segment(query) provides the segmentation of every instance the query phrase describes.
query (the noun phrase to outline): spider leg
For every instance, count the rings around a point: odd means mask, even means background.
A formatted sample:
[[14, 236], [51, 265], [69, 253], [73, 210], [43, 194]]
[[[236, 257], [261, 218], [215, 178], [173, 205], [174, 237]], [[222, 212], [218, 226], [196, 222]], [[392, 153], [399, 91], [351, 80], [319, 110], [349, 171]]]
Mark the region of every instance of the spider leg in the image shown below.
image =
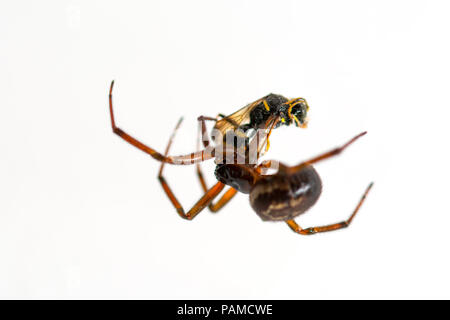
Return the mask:
[[183, 208], [171, 190], [164, 177], [162, 176], [157, 176], [166, 194], [176, 209], [178, 214], [184, 219], [191, 220], [197, 216], [197, 214], [201, 212], [204, 208], [208, 206], [211, 202], [224, 188], [224, 184], [220, 182], [217, 183], [203, 195], [191, 209], [186, 213]]
[[293, 220], [287, 220], [286, 222], [293, 231], [302, 235], [310, 235], [323, 232], [335, 231], [336, 230], [348, 227], [359, 210], [367, 196], [373, 185], [373, 182], [369, 184], [359, 202], [351, 215], [347, 220], [337, 223], [323, 226], [311, 227], [303, 229]]
[[[206, 125], [205, 120], [213, 120], [215, 121], [216, 119], [208, 117], [200, 116], [198, 119], [199, 123], [198, 124], [198, 128], [197, 147], [197, 151], [200, 150], [200, 143], [203, 142], [204, 146], [208, 146], [210, 142], [209, 137], [206, 130]], [[196, 166], [197, 175], [198, 177], [203, 190], [205, 192], [208, 190], [204, 177], [203, 173], [201, 169], [200, 163], [197, 163]]]
[[219, 211], [221, 209], [227, 204], [228, 204], [231, 199], [237, 194], [237, 190], [231, 187], [229, 187], [222, 196], [216, 203], [210, 203], [209, 208], [211, 212], [215, 213]]
[[343, 145], [339, 147], [333, 149], [309, 160], [303, 162], [298, 165], [291, 167], [287, 169], [289, 172], [295, 172], [300, 170], [307, 166], [311, 165], [320, 161], [327, 159], [331, 157], [336, 156], [339, 154], [358, 139], [366, 134], [368, 132], [362, 132], [353, 138]]
[[[217, 119], [215, 118], [201, 116], [198, 119], [199, 123], [199, 127], [198, 134], [199, 134], [197, 142], [197, 151], [200, 147], [200, 142], [203, 141], [204, 146], [208, 148], [209, 142], [209, 137], [207, 134], [205, 120], [217, 121]], [[236, 195], [237, 191], [233, 188], [229, 187], [227, 191], [223, 195], [215, 204], [211, 202], [208, 206], [211, 212], [218, 212], [222, 208]], [[197, 174], [203, 191], [206, 193], [208, 189], [201, 167], [199, 162], [196, 165]], [[206, 139], [206, 144], [204, 143]]]
[[[170, 187], [166, 181], [163, 175], [163, 171], [165, 163], [162, 161], [158, 176], [158, 178], [166, 194], [176, 209], [178, 214], [184, 219], [191, 220], [197, 216], [204, 208], [210, 204], [213, 200], [224, 188], [224, 184], [220, 182], [216, 183], [212, 188], [205, 192], [205, 193], [189, 211], [186, 213], [182, 206], [172, 191]], [[170, 138], [167, 146], [165, 152], [165, 157], [169, 151], [177, 130], [182, 122], [181, 118], [177, 124], [177, 125]]]
[[[201, 136], [199, 138], [199, 142], [200, 140], [203, 144], [205, 148], [209, 146], [210, 142], [210, 140], [209, 136], [207, 132], [206, 124], [206, 120], [211, 121], [217, 121], [217, 119], [212, 117], [200, 116], [199, 118], [198, 116], [199, 126], [199, 135], [201, 132]], [[198, 148], [199, 150], [199, 145]]]
[[209, 146], [210, 142], [210, 140], [209, 136], [207, 132], [206, 124], [206, 120], [209, 121], [213, 121], [217, 122], [219, 119], [219, 117], [223, 118], [223, 119], [231, 124], [235, 127], [235, 129], [239, 128], [238, 124], [232, 120], [225, 117], [221, 114], [219, 114], [216, 118], [212, 117], [204, 116], [200, 116], [198, 117], [199, 125], [201, 129], [202, 136], [201, 137], [201, 141], [202, 141], [205, 148]]
[[275, 169], [279, 168], [280, 164], [279, 161], [275, 160], [265, 160], [255, 167], [255, 171], [260, 175], [265, 175], [267, 170], [270, 169]]
[[128, 134], [120, 128], [116, 126], [115, 121], [113, 110], [112, 93], [114, 82], [112, 80], [109, 93], [109, 107], [111, 120], [111, 124], [113, 132], [132, 145], [144, 152], [148, 154], [155, 159], [162, 162], [179, 165], [186, 165], [201, 162], [210, 159], [214, 157], [214, 148], [207, 148], [201, 151], [200, 151], [186, 155], [178, 156], [167, 156], [167, 154], [163, 155], [152, 148], [146, 145]]

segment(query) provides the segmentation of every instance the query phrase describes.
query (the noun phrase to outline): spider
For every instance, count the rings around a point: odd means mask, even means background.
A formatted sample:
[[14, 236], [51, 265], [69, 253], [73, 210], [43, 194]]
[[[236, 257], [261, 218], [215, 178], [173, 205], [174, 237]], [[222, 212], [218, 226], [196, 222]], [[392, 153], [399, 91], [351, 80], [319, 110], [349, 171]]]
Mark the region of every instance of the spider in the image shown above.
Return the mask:
[[[260, 125], [271, 130], [264, 136], [262, 144], [256, 139], [246, 136], [244, 149], [239, 149], [234, 145], [230, 145], [225, 141], [219, 143], [219, 149], [211, 147], [208, 139], [202, 139], [205, 149], [188, 155], [176, 156], [167, 156], [177, 131], [181, 124], [182, 117], [178, 122], [169, 140], [164, 154], [159, 153], [131, 136], [116, 126], [113, 110], [112, 97], [113, 81], [109, 93], [109, 104], [112, 128], [113, 132], [129, 143], [161, 162], [158, 178], [164, 191], [180, 217], [189, 220], [194, 219], [201, 211], [207, 207], [213, 212], [217, 212], [222, 208], [239, 192], [249, 195], [250, 205], [263, 221], [283, 221], [295, 232], [302, 235], [310, 235], [323, 232], [332, 231], [348, 227], [361, 207], [373, 185], [373, 181], [369, 184], [351, 215], [347, 220], [329, 225], [304, 228], [300, 227], [293, 219], [304, 213], [316, 203], [322, 191], [322, 185], [320, 177], [312, 165], [321, 161], [338, 155], [367, 132], [362, 132], [341, 146], [293, 166], [288, 166], [276, 160], [270, 160], [259, 163], [250, 163], [248, 151], [252, 142], [256, 141], [257, 151], [257, 160], [262, 155], [262, 145], [268, 145], [268, 138], [271, 132], [280, 121], [285, 123], [294, 121], [299, 126], [305, 124], [307, 107], [306, 102], [301, 98], [290, 100], [281, 100], [280, 104], [288, 103], [289, 114], [287, 118], [284, 112], [268, 116]], [[198, 174], [204, 194], [187, 213], [176, 197], [163, 175], [165, 163], [186, 165], [196, 163]], [[216, 164], [215, 175], [218, 181], [214, 186], [208, 189], [198, 163], [216, 157]], [[232, 154], [234, 161], [218, 162], [216, 150], [221, 150], [227, 155]], [[301, 115], [302, 123], [296, 115], [296, 121], [291, 114], [293, 108], [292, 104], [303, 105], [303, 113], [296, 110], [297, 114]], [[206, 130], [205, 120], [217, 120], [209, 117], [198, 117], [201, 124], [201, 130], [204, 135]], [[233, 117], [223, 117], [224, 123], [230, 123], [236, 129], [240, 129], [239, 123], [233, 124]], [[230, 187], [217, 202], [213, 203], [214, 199], [221, 193], [226, 184]], [[266, 168], [274, 168], [274, 164], [278, 169], [274, 174], [262, 174]], [[265, 107], [269, 95], [258, 102]], [[225, 134], [231, 129], [227, 128]], [[252, 121], [249, 122], [251, 128]]]

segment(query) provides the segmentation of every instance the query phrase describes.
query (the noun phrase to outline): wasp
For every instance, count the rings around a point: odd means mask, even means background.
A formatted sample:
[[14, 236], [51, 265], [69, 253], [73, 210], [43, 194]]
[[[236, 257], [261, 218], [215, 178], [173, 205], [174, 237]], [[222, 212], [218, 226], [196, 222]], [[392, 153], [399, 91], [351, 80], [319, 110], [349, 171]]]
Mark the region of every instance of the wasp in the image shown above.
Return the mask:
[[[300, 98], [288, 99], [281, 95], [272, 93], [249, 104], [228, 116], [222, 116], [222, 119], [218, 120], [212, 130], [217, 130], [225, 138], [230, 132], [234, 132], [239, 136], [244, 137], [248, 139], [254, 136], [255, 132], [259, 129], [265, 129], [270, 128], [268, 136], [270, 136], [271, 130], [277, 128], [282, 125], [288, 126], [294, 123], [297, 127], [306, 128], [307, 124], [307, 114], [309, 110], [309, 106], [304, 98]], [[212, 118], [200, 117], [199, 121], [208, 120]], [[269, 149], [270, 143], [267, 138], [267, 143], [266, 150]]]
[[[205, 120], [216, 120], [215, 129], [225, 135], [236, 132], [243, 134], [246, 145], [243, 149], [230, 144], [228, 140], [215, 141], [219, 148], [212, 148], [209, 139], [203, 139], [204, 149], [187, 155], [175, 156], [168, 155], [177, 130], [181, 126], [181, 118], [169, 140], [164, 155], [131, 136], [116, 126], [113, 110], [112, 97], [113, 81], [109, 93], [109, 105], [112, 131], [129, 143], [161, 162], [158, 178], [164, 191], [180, 217], [192, 221], [206, 206], [213, 212], [219, 211], [239, 192], [249, 195], [250, 205], [263, 221], [284, 221], [296, 234], [307, 235], [336, 230], [349, 226], [362, 205], [373, 184], [369, 184], [351, 215], [347, 220], [329, 225], [306, 228], [300, 227], [293, 219], [304, 213], [315, 204], [321, 194], [322, 184], [320, 176], [312, 165], [338, 155], [358, 139], [367, 133], [363, 131], [343, 145], [291, 167], [276, 160], [253, 163], [249, 161], [248, 151], [256, 140], [257, 152], [256, 157], [258, 160], [262, 153], [262, 145], [268, 147], [268, 139], [273, 129], [283, 125], [294, 124], [299, 127], [306, 127], [308, 106], [303, 97], [289, 100], [280, 95], [270, 94], [252, 103], [232, 114], [218, 119], [206, 117], [199, 117], [202, 134], [206, 132]], [[183, 165], [196, 163], [199, 177], [204, 194], [187, 213], [176, 197], [163, 174], [166, 163]], [[218, 182], [208, 189], [198, 164], [209, 159], [217, 158], [216, 151], [222, 149], [227, 154], [232, 152], [234, 158], [242, 161], [222, 162], [216, 161], [215, 175]], [[263, 128], [265, 133], [261, 143], [248, 132]], [[275, 163], [278, 172], [268, 175], [263, 174], [264, 168], [272, 168]], [[227, 184], [229, 188], [216, 203], [212, 203], [224, 189]]]

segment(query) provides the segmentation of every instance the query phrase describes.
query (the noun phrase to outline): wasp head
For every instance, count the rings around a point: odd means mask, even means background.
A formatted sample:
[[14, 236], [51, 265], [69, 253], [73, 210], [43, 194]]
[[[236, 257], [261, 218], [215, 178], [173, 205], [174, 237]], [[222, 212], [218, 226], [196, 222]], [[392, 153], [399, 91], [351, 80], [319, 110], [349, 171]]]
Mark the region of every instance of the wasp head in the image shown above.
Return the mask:
[[294, 122], [297, 127], [306, 128], [308, 120], [307, 115], [309, 108], [308, 104], [304, 98], [294, 98], [284, 103], [282, 107], [280, 108], [280, 112], [281, 122], [286, 125], [289, 125]]

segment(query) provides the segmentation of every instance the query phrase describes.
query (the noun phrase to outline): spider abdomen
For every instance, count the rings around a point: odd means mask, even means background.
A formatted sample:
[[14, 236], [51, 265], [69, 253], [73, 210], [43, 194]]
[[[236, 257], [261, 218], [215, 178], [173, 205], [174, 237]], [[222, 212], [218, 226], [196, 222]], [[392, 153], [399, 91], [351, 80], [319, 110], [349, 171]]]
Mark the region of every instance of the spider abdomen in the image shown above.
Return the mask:
[[262, 220], [279, 221], [283, 221], [292, 219], [308, 210], [312, 206], [313, 206], [321, 194], [322, 186], [321, 180], [318, 174], [312, 166], [309, 166], [293, 174], [279, 174], [266, 176], [257, 181], [250, 192], [250, 203], [252, 207]]

